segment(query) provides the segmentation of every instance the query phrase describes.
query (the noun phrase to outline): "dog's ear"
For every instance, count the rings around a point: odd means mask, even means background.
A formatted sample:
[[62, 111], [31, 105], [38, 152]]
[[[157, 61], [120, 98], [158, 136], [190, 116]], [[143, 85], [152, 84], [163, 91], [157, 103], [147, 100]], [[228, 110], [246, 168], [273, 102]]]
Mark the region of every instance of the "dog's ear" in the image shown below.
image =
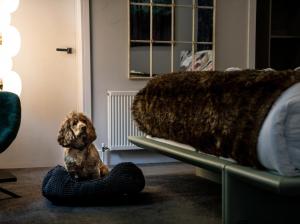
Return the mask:
[[68, 117], [63, 123], [60, 130], [59, 131], [58, 137], [57, 139], [59, 144], [64, 147], [68, 147], [71, 143], [74, 138], [74, 136], [71, 129], [70, 123], [70, 119]]
[[91, 143], [95, 140], [96, 140], [97, 137], [95, 129], [92, 124], [91, 122], [88, 126], [87, 131], [87, 135], [90, 143]]
[[92, 122], [88, 117], [82, 114], [82, 115], [84, 118], [84, 122], [85, 122], [87, 127], [86, 130], [87, 134], [88, 142], [91, 143], [97, 138], [96, 132]]

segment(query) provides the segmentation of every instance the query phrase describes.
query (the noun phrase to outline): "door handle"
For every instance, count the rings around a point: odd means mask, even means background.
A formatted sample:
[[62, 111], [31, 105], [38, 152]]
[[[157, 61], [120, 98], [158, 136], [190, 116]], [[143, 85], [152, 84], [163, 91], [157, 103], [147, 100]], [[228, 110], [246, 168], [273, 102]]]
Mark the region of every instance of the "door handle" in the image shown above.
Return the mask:
[[66, 54], [72, 54], [72, 48], [56, 48], [56, 51], [63, 51], [68, 53]]

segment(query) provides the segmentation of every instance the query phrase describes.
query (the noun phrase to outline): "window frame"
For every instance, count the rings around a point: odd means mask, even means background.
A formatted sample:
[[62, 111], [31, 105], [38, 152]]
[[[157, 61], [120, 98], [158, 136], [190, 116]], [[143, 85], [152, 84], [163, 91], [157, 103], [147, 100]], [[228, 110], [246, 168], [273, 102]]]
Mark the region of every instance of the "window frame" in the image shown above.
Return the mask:
[[[197, 0], [191, 0], [192, 4], [176, 4], [174, 0], [170, 4], [154, 3], [153, 0], [149, 0], [149, 3], [145, 3], [131, 2], [131, 0], [128, 0], [128, 48], [128, 73], [129, 79], [150, 79], [154, 77], [153, 70], [153, 48], [154, 44], [166, 44], [171, 47], [171, 69], [170, 73], [174, 72], [174, 46], [177, 44], [191, 44], [192, 62], [192, 69], [194, 72], [196, 45], [212, 45], [212, 55], [213, 59], [212, 64], [213, 70], [215, 70], [215, 32], [216, 10], [216, 0], [212, 0], [213, 2], [213, 6], [198, 6]], [[145, 6], [150, 7], [150, 40], [137, 40], [131, 39], [131, 29], [130, 18], [131, 12], [130, 10], [132, 5], [141, 6]], [[171, 41], [161, 41], [153, 40], [153, 7], [171, 7]], [[131, 43], [149, 43], [149, 76], [135, 76], [131, 75]], [[175, 40], [175, 7], [181, 7], [192, 8], [192, 41], [185, 41]], [[195, 32], [196, 10], [199, 9], [212, 10], [212, 14], [213, 19], [212, 24], [212, 41], [207, 42], [195, 40]]]

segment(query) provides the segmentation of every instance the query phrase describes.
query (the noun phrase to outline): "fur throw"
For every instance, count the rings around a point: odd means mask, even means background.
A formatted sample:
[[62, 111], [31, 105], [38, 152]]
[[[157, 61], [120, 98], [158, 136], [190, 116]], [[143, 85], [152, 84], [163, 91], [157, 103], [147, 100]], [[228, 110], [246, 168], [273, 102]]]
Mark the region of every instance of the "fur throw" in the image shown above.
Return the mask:
[[256, 149], [259, 132], [264, 120], [272, 105], [282, 92], [295, 83], [300, 81], [300, 72], [288, 70], [286, 71], [270, 71], [242, 70], [242, 71], [220, 72], [222, 71], [191, 72], [175, 73], [163, 75], [150, 80], [146, 86], [138, 92], [132, 106], [132, 114], [141, 131], [152, 136], [157, 137], [164, 138], [191, 145], [200, 151], [218, 156], [234, 158], [239, 164], [250, 166], [261, 167], [258, 161]]

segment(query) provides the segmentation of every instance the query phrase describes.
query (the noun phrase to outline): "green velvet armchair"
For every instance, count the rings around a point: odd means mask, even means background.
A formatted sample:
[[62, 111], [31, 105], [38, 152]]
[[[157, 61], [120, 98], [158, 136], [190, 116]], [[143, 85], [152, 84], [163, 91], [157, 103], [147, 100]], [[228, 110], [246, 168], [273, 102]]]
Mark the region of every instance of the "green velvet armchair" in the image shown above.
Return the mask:
[[[19, 97], [15, 93], [0, 91], [0, 153], [4, 152], [10, 145], [16, 137], [20, 126], [21, 118], [21, 106]], [[9, 172], [0, 169], [0, 184], [6, 182], [13, 182], [17, 180], [15, 176]], [[13, 197], [20, 197], [12, 192], [0, 187], [0, 192], [7, 194]]]

